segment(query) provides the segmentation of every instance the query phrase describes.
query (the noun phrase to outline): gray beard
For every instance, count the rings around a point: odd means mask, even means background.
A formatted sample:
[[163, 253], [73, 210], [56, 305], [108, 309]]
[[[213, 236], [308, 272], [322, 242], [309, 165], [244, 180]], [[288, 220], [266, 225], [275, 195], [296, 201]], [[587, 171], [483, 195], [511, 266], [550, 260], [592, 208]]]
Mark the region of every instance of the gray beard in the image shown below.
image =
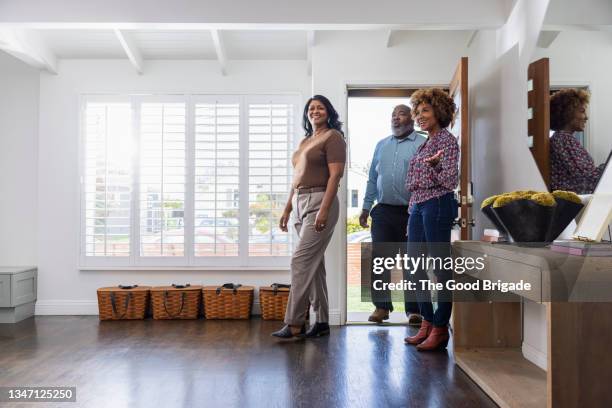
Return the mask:
[[408, 126], [402, 126], [397, 128], [392, 126], [392, 130], [393, 136], [397, 137], [406, 136], [411, 133], [414, 129], [414, 127], [410, 125], [406, 125]]

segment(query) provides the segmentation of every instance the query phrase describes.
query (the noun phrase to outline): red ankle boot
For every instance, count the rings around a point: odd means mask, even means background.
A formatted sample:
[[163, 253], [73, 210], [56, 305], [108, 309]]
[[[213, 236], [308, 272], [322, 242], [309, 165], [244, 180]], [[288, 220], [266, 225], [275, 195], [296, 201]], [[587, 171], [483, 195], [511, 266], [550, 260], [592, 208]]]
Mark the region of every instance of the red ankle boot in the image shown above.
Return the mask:
[[429, 335], [426, 340], [421, 343], [417, 346], [417, 350], [422, 351], [431, 351], [446, 348], [449, 340], [448, 326], [443, 327], [433, 327]]
[[405, 338], [404, 341], [408, 344], [416, 345], [421, 343], [427, 339], [431, 332], [433, 327], [431, 323], [423, 319], [419, 330], [415, 336], [410, 336]]

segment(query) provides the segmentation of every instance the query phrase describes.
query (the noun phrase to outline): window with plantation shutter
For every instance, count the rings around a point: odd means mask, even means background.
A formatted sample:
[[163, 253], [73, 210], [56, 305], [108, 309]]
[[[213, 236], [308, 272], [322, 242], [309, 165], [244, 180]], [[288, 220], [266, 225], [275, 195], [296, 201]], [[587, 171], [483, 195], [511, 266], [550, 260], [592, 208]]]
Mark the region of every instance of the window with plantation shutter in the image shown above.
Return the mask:
[[292, 234], [282, 232], [278, 226], [278, 221], [282, 213], [287, 200], [291, 182], [291, 158], [295, 135], [295, 107], [293, 103], [278, 101], [271, 97], [268, 101], [254, 102], [248, 104], [249, 173], [248, 178], [249, 204], [249, 256], [290, 256]]
[[278, 223], [288, 197], [292, 175], [291, 158], [295, 144], [299, 97], [288, 95], [83, 95], [81, 149], [81, 268], [128, 267], [287, 267], [292, 250], [293, 234], [280, 231]]
[[140, 256], [149, 257], [180, 257], [185, 255], [185, 234], [184, 225], [186, 166], [186, 104], [181, 102], [155, 103], [145, 102], [140, 105], [139, 172]]
[[240, 187], [239, 169], [240, 165], [240, 106], [238, 102], [212, 100], [208, 101], [196, 101], [194, 105], [195, 138], [194, 205], [194, 257], [216, 256], [239, 256]]
[[132, 150], [132, 115], [130, 103], [116, 103], [92, 102], [85, 105], [84, 114], [84, 158], [82, 180], [82, 232], [83, 240], [81, 244], [86, 256], [95, 257], [126, 257], [130, 256], [132, 180], [131, 154]]

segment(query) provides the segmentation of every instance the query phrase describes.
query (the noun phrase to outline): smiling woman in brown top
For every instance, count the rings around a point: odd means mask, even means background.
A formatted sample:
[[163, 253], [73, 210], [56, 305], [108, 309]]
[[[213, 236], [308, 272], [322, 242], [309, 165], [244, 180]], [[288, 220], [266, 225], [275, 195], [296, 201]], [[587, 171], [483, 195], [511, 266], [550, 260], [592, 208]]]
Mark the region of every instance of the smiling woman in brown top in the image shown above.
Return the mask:
[[[290, 215], [295, 208], [293, 220], [299, 239], [291, 260], [291, 287], [285, 317], [285, 326], [271, 335], [281, 338], [289, 338], [301, 336], [311, 338], [329, 334], [328, 317], [329, 313], [324, 256], [325, 250], [331, 239], [339, 214], [339, 203], [337, 197], [338, 184], [343, 174], [346, 160], [346, 146], [337, 113], [327, 98], [315, 94], [306, 104], [303, 117], [305, 137], [293, 155], [294, 177], [290, 194], [279, 224], [281, 230], [287, 232]], [[316, 323], [306, 332], [305, 319], [309, 304], [313, 306], [316, 316]]]
[[346, 145], [342, 135], [339, 130], [327, 128], [315, 137], [307, 137], [303, 139], [298, 148], [294, 153], [292, 160], [294, 170], [293, 189], [319, 187], [326, 187], [328, 181], [330, 177], [329, 163], [345, 163], [346, 159]]

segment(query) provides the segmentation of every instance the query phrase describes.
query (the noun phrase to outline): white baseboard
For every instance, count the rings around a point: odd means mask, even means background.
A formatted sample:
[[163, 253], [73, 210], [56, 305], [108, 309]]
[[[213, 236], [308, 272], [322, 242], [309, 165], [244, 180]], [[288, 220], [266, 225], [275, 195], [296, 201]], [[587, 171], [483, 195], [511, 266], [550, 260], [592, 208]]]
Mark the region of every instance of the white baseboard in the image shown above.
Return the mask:
[[[97, 301], [83, 300], [37, 300], [35, 307], [35, 315], [98, 315], [98, 306]], [[261, 315], [261, 310], [259, 302], [254, 302], [252, 313], [254, 315]]]
[[35, 315], [98, 315], [98, 306], [97, 301], [81, 300], [37, 300], [35, 307]]
[[547, 357], [546, 353], [539, 350], [535, 348], [527, 343], [523, 342], [522, 345], [522, 353], [525, 358], [539, 367], [546, 371], [547, 369]]
[[337, 326], [341, 325], [341, 314], [339, 309], [333, 309], [329, 311], [329, 324], [333, 326]]
[[[35, 315], [98, 315], [98, 307], [97, 300], [37, 300], [35, 307]], [[329, 325], [337, 326], [341, 324], [341, 314], [339, 309], [332, 309], [329, 313]], [[254, 315], [261, 315], [261, 310], [259, 302], [254, 302], [252, 313]], [[311, 321], [315, 321], [315, 316], [311, 311]]]
[[[341, 325], [340, 312], [338, 309], [334, 309], [329, 311], [329, 325], [333, 326], [337, 326]], [[316, 313], [313, 312], [311, 307], [309, 317], [311, 323], [316, 321]]]

